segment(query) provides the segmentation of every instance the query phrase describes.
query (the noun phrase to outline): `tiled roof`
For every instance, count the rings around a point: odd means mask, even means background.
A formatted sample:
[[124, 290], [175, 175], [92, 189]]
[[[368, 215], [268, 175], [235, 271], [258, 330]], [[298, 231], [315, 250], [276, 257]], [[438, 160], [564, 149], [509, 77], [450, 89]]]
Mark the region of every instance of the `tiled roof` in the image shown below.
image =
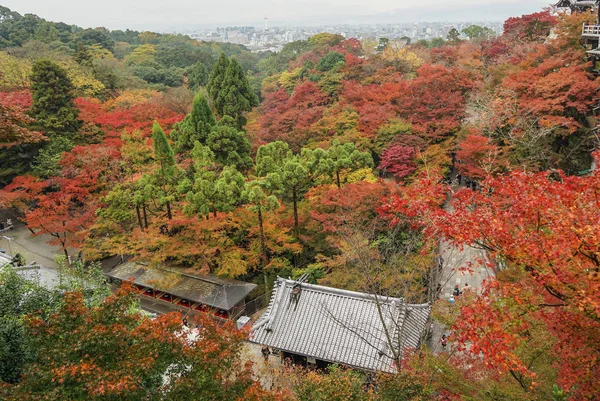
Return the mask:
[[292, 292], [296, 281], [278, 278], [274, 287], [270, 305], [264, 314], [254, 325], [250, 334], [251, 341], [295, 354], [311, 357], [333, 363], [342, 364], [365, 370], [393, 372], [395, 368], [386, 333], [390, 336], [395, 351], [418, 347], [431, 309], [429, 304], [406, 304], [402, 299], [378, 296], [303, 283], [295, 302]]
[[195, 275], [172, 272], [159, 268], [151, 268], [139, 263], [129, 262], [119, 265], [105, 273], [107, 276], [125, 281], [133, 278], [135, 284], [165, 292], [193, 302], [197, 302], [226, 311], [230, 310], [241, 301], [255, 288], [256, 284], [248, 283], [236, 280], [223, 279], [210, 275]]

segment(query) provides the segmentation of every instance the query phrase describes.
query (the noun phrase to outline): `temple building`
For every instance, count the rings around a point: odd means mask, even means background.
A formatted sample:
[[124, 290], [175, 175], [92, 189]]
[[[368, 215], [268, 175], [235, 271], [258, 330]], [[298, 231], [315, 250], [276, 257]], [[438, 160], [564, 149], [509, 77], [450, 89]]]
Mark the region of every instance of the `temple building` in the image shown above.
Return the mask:
[[343, 290], [286, 279], [278, 278], [274, 285], [270, 304], [265, 312], [255, 323], [250, 333], [250, 341], [280, 352], [281, 359], [299, 364], [321, 368], [325, 367], [329, 364], [336, 364], [371, 372], [396, 372], [397, 364], [407, 350], [416, 349], [421, 343], [431, 309], [430, 304], [408, 304], [401, 299]]
[[104, 273], [112, 283], [119, 284], [123, 281], [131, 281], [142, 297], [142, 307], [145, 300], [161, 304], [171, 304], [173, 310], [181, 310], [185, 312], [208, 312], [216, 318], [226, 320], [234, 320], [245, 313], [245, 299], [256, 286], [255, 284], [229, 279], [224, 279], [211, 275], [200, 275], [170, 271], [163, 267], [151, 267], [139, 262], [128, 262], [120, 264]]

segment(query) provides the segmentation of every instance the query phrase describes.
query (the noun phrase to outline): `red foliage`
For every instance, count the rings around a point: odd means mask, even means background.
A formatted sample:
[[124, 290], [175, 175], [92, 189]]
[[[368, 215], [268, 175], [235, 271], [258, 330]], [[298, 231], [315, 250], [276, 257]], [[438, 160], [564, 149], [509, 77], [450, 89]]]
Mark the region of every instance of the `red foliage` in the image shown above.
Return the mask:
[[284, 140], [291, 144], [293, 148], [298, 148], [302, 145], [310, 127], [322, 117], [324, 107], [329, 100], [328, 96], [321, 91], [314, 82], [304, 82], [298, 86], [290, 98], [283, 89], [281, 89], [268, 95], [264, 104], [265, 112], [260, 120], [261, 128], [259, 135], [262, 141], [269, 142], [276, 140]]
[[393, 191], [393, 185], [380, 181], [373, 183], [362, 181], [346, 185], [342, 188], [323, 186], [312, 189], [306, 196], [311, 205], [310, 216], [322, 224], [325, 232], [331, 233], [343, 231], [347, 232], [359, 227], [363, 227], [377, 216], [376, 210], [384, 198], [388, 197]]
[[0, 148], [9, 147], [20, 145], [41, 142], [47, 138], [40, 132], [29, 130], [26, 126], [34, 121], [34, 120], [24, 113], [21, 107], [6, 105], [0, 103]]
[[442, 66], [425, 64], [417, 72], [417, 77], [409, 82], [405, 91], [400, 92], [394, 101], [399, 115], [412, 123], [414, 132], [430, 140], [434, 140], [444, 137], [458, 129], [465, 114], [466, 100], [467, 93], [477, 85], [471, 73], [460, 68], [446, 68]]
[[332, 51], [337, 51], [347, 56], [349, 55], [360, 56], [362, 53], [362, 44], [358, 39], [354, 38], [350, 38], [342, 41], [337, 45], [332, 48]]
[[401, 179], [413, 173], [416, 169], [416, 165], [414, 161], [416, 153], [415, 148], [397, 145], [394, 145], [384, 150], [381, 156], [381, 161], [378, 168], [383, 171], [392, 173], [397, 178]]
[[484, 178], [495, 170], [499, 164], [498, 155], [498, 148], [493, 144], [491, 144], [489, 138], [478, 135], [467, 135], [465, 139], [459, 144], [459, 149], [456, 153], [456, 166], [459, 173], [465, 176], [477, 179]]
[[597, 272], [600, 268], [600, 213], [600, 197], [600, 176], [597, 172], [587, 177], [568, 177], [559, 172], [532, 174], [513, 172], [507, 176], [486, 179], [482, 185], [482, 191], [460, 190], [455, 193], [452, 212], [447, 212], [434, 203], [435, 194], [444, 194], [445, 188], [435, 178], [421, 181], [406, 191], [406, 196], [396, 198], [381, 210], [396, 213], [396, 219], [415, 218], [414, 222], [422, 226], [427, 234], [444, 236], [459, 245], [476, 245], [488, 251], [490, 260], [501, 257], [506, 263], [505, 270], [524, 276], [514, 282], [496, 282], [489, 285], [473, 304], [464, 308], [456, 326], [458, 340], [476, 352], [480, 352], [490, 361], [489, 368], [506, 372], [510, 370], [534, 378], [528, 362], [520, 359], [517, 347], [525, 345], [528, 337], [524, 334], [530, 325], [543, 325], [552, 338], [560, 386], [571, 391], [572, 399], [593, 399], [600, 370], [600, 360], [596, 351], [600, 346], [600, 277]]
[[135, 104], [129, 107], [119, 107], [106, 111], [102, 103], [95, 99], [85, 98], [78, 98], [75, 102], [80, 110], [80, 117], [83, 121], [99, 125], [106, 132], [107, 136], [119, 137], [123, 129], [133, 130], [138, 129], [149, 132], [154, 121], [159, 122], [164, 129], [170, 129], [173, 124], [183, 119], [184, 115], [173, 111], [165, 107], [153, 102], [144, 102]]
[[558, 22], [557, 18], [551, 15], [549, 11], [544, 11], [542, 12], [534, 13], [517, 17], [513, 17], [506, 20], [504, 24], [504, 35], [521, 40], [530, 41], [535, 41], [544, 40], [549, 35], [550, 31]]
[[26, 90], [19, 90], [21, 91], [0, 92], [0, 104], [7, 106], [14, 106], [18, 107], [22, 109], [27, 109], [31, 107], [32, 103], [32, 96], [30, 91]]
[[486, 60], [494, 62], [502, 56], [508, 54], [511, 50], [511, 46], [505, 42], [502, 38], [498, 37], [481, 43], [482, 50], [482, 54]]
[[599, 87], [597, 83], [590, 81], [585, 71], [584, 65], [578, 64], [567, 64], [560, 58], [551, 57], [546, 59], [540, 64], [523, 70], [517, 73], [508, 76], [503, 82], [504, 87], [513, 91], [518, 95], [518, 103], [519, 111], [523, 114], [528, 114], [538, 117], [540, 126], [547, 127], [563, 127], [572, 132], [581, 126], [582, 119], [595, 103], [596, 92]]

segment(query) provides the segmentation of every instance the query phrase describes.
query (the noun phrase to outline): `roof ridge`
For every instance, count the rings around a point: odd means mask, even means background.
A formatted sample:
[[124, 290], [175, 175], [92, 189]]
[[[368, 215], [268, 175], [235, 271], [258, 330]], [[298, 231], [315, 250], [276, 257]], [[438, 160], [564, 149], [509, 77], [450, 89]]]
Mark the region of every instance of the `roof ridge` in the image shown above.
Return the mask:
[[299, 284], [303, 290], [306, 289], [312, 290], [324, 293], [329, 293], [354, 298], [364, 299], [374, 301], [380, 300], [386, 303], [399, 302], [405, 305], [414, 305], [412, 304], [407, 304], [403, 298], [397, 298], [389, 296], [380, 295], [347, 290], [315, 284], [305, 283], [300, 283], [294, 280], [278, 277], [278, 281], [284, 284], [288, 284], [292, 285]]

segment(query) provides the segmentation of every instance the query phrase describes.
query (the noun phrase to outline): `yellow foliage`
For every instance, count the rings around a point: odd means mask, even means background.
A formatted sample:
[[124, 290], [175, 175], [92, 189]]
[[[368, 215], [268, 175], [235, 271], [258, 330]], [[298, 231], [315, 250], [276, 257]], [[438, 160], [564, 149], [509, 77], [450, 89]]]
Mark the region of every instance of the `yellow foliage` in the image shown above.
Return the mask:
[[439, 168], [444, 176], [446, 174], [450, 171], [452, 164], [452, 160], [451, 155], [452, 151], [455, 147], [455, 138], [449, 138], [442, 142], [429, 146], [424, 152], [420, 152], [417, 156], [417, 171], [429, 170]]
[[128, 108], [136, 104], [140, 103], [144, 103], [155, 96], [158, 92], [154, 90], [146, 89], [134, 89], [132, 90], [122, 91], [117, 98], [108, 100], [104, 105], [105, 110], [111, 110], [117, 107]]
[[238, 277], [247, 273], [248, 269], [248, 263], [245, 259], [240, 249], [234, 248], [229, 251], [221, 253], [218, 258], [218, 268], [216, 272], [217, 275], [227, 277], [233, 278]]
[[105, 90], [105, 86], [95, 78], [91, 70], [81, 66], [72, 59], [68, 59], [66, 60], [62, 60], [57, 62], [60, 66], [66, 70], [68, 78], [70, 79], [78, 95], [93, 97]]
[[125, 61], [130, 64], [137, 64], [141, 63], [145, 61], [153, 61], [155, 56], [156, 50], [155, 46], [151, 44], [143, 44], [145, 45], [138, 46], [133, 52], [129, 54], [125, 57]]
[[138, 35], [138, 39], [143, 43], [150, 43], [156, 40], [157, 39], [157, 35], [155, 33], [148, 31], [144, 31]]
[[289, 93], [293, 91], [300, 82], [300, 78], [302, 73], [302, 68], [299, 67], [290, 72], [284, 71], [280, 76], [278, 81], [281, 86]]
[[387, 62], [393, 64], [397, 66], [401, 66], [410, 71], [414, 71], [422, 65], [424, 64], [424, 60], [415, 53], [409, 50], [405, 47], [401, 47], [400, 44], [390, 43], [381, 54], [382, 59]]
[[0, 89], [6, 89], [27, 88], [30, 84], [29, 78], [31, 71], [31, 63], [27, 60], [18, 58], [11, 56], [4, 52], [0, 52]]
[[94, 45], [89, 46], [88, 45], [87, 50], [90, 55], [92, 59], [107, 59], [114, 60], [115, 58], [112, 52], [111, 52], [105, 48], [98, 44], [94, 44]]
[[349, 183], [353, 183], [357, 182], [362, 181], [373, 183], [377, 182], [377, 177], [373, 174], [373, 170], [369, 168], [362, 168], [351, 172], [345, 175], [345, 182]]

